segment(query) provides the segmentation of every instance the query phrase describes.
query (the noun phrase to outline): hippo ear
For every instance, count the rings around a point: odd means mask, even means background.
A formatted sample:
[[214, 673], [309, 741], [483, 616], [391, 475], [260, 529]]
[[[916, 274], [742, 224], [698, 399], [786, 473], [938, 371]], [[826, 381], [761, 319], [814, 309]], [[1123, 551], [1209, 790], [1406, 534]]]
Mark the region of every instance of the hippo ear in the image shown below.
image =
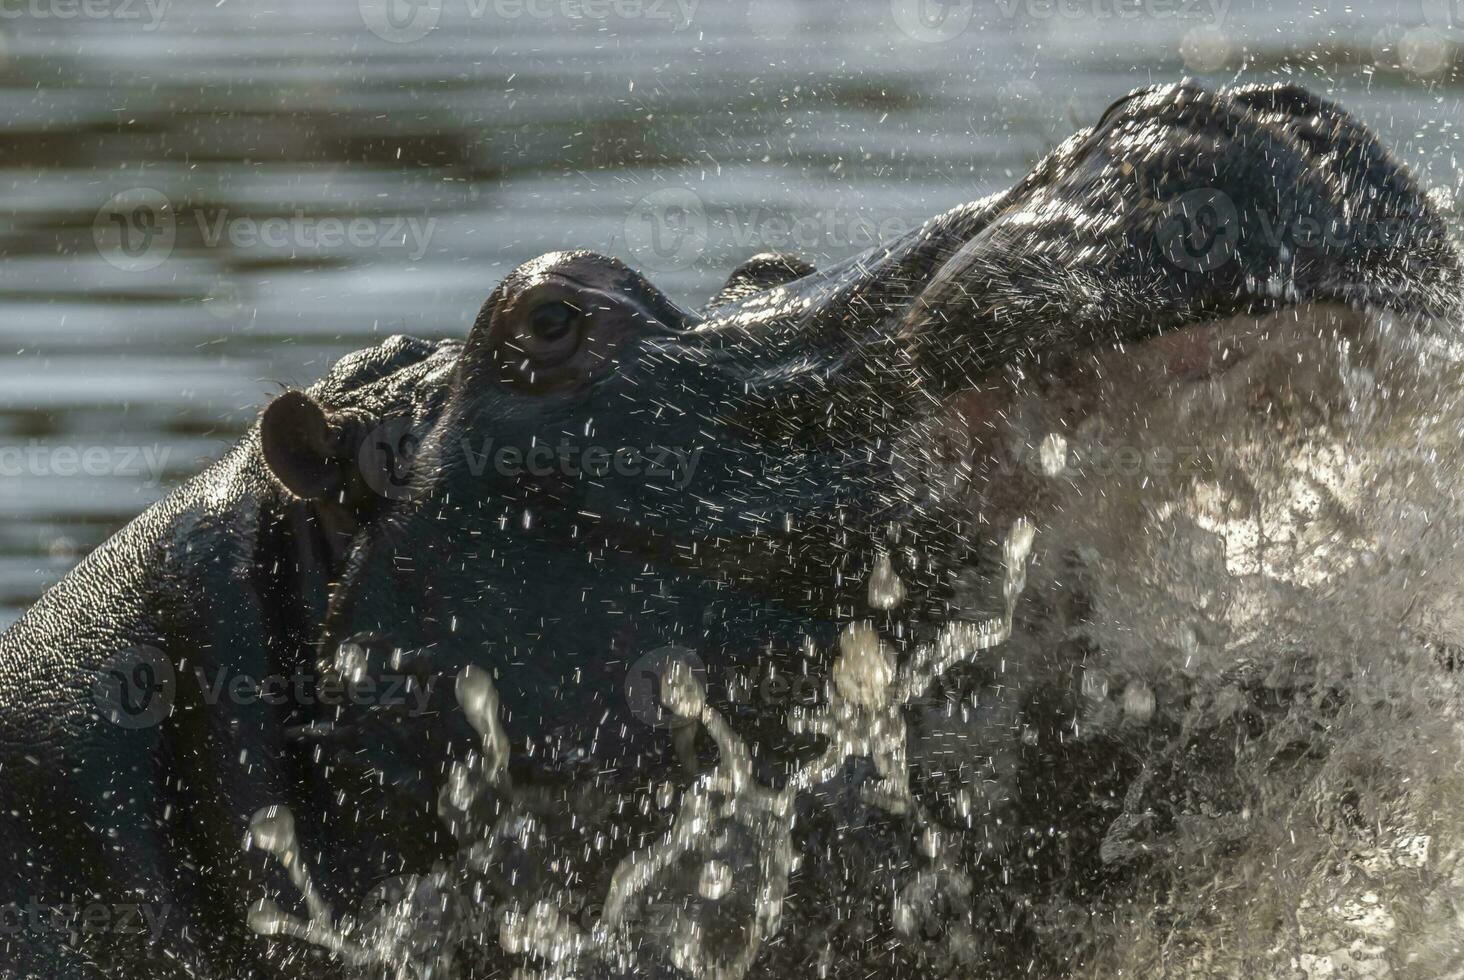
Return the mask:
[[758, 292], [784, 284], [814, 273], [816, 269], [813, 265], [791, 254], [768, 252], [753, 256], [735, 269], [724, 287], [708, 304], [709, 309], [742, 299]]
[[347, 479], [347, 469], [354, 462], [347, 446], [346, 427], [303, 391], [288, 391], [274, 399], [266, 408], [260, 421], [260, 439], [265, 462], [271, 472], [291, 493], [308, 500], [319, 500], [339, 494]]

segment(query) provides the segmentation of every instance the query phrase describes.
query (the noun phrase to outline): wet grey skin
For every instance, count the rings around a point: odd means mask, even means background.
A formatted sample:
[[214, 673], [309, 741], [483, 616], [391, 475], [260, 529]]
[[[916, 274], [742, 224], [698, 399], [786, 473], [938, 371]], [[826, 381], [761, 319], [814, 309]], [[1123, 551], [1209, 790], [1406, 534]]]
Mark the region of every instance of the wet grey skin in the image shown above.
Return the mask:
[[[902, 643], [940, 620], [951, 569], [983, 562], [978, 484], [954, 497], [903, 478], [894, 445], [958, 394], [1018, 365], [1033, 379], [1065, 358], [1242, 313], [1265, 313], [1310, 300], [1389, 310], [1422, 329], [1457, 315], [1461, 263], [1438, 214], [1379, 141], [1337, 107], [1290, 85], [1210, 92], [1184, 83], [1132, 93], [1052, 153], [1011, 190], [937, 216], [909, 235], [819, 273], [793, 257], [760, 256], [743, 265], [702, 312], [684, 311], [623, 262], [585, 252], [554, 253], [525, 264], [495, 288], [465, 341], [394, 338], [345, 358], [307, 391], [280, 394], [235, 448], [96, 550], [0, 638], [0, 905], [142, 905], [166, 917], [156, 934], [0, 933], [0, 962], [47, 977], [327, 977], [340, 966], [248, 932], [243, 910], [262, 894], [291, 894], [274, 864], [241, 846], [250, 815], [265, 804], [290, 804], [325, 896], [344, 909], [381, 880], [449, 857], [457, 845], [436, 815], [446, 764], [473, 745], [450, 682], [469, 663], [494, 673], [519, 779], [550, 794], [633, 796], [664, 779], [684, 782], [713, 749], [662, 727], [635, 676], [644, 655], [668, 646], [689, 649], [706, 665], [712, 698], [758, 751], [759, 777], [776, 784], [786, 760], [809, 748], [786, 735], [781, 706], [728, 701], [731, 672], [799, 671], [803, 637], [825, 651], [840, 625], [867, 615], [861, 586], [875, 552], [895, 532], [931, 558], [907, 574]], [[337, 650], [349, 641], [358, 658], [346, 675], [415, 679], [413, 688], [325, 706], [315, 694], [342, 677]], [[218, 679], [302, 676], [302, 688], [265, 700], [210, 692]], [[586, 891], [601, 889], [617, 852], [573, 864]], [[625, 807], [632, 836], [660, 833], [665, 818]]]

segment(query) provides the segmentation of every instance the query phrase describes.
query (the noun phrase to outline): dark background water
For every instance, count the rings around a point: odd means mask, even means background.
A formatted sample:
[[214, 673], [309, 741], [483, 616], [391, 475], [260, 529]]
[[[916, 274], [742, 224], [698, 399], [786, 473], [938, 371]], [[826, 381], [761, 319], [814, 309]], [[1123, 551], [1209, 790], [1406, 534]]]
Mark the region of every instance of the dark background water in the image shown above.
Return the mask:
[[936, 211], [1007, 186], [1045, 152], [1133, 86], [1191, 75], [1213, 83], [1295, 77], [1345, 100], [1450, 200], [1457, 192], [1464, 0], [1292, 4], [1277, 0], [403, 0], [2, 0], [0, 21], [0, 626], [120, 525], [223, 449], [280, 387], [310, 383], [340, 354], [392, 333], [463, 335], [483, 298], [512, 266], [547, 250], [582, 246], [623, 257], [685, 302], [704, 299], [741, 257], [773, 246], [826, 263], [900, 232]]

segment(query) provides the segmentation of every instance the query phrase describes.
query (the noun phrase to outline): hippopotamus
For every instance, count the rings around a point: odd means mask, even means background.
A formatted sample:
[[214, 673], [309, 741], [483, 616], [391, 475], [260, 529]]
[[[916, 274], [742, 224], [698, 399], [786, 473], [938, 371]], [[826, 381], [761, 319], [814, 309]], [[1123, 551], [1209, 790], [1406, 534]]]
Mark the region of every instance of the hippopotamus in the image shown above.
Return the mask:
[[[248, 909], [264, 895], [292, 907], [290, 878], [309, 857], [312, 901], [347, 905], [388, 879], [441, 867], [459, 847], [438, 812], [451, 761], [480, 744], [455, 697], [454, 677], [492, 677], [508, 774], [549, 801], [599, 791], [601, 823], [567, 830], [554, 872], [595, 894], [618, 857], [665, 828], [666, 817], [644, 798], [685, 786], [720, 750], [672, 717], [642, 682], [671, 659], [693, 668], [750, 751], [749, 777], [771, 786], [807, 746], [779, 723], [785, 706], [738, 698], [729, 678], [822, 677], [841, 629], [867, 619], [898, 644], [952, 608], [952, 581], [987, 567], [1001, 536], [982, 515], [979, 479], [955, 489], [912, 477], [901, 436], [932, 420], [994, 430], [1002, 419], [981, 400], [993, 377], [1033, 384], [1088, 351], [1122, 352], [1239, 317], [1264, 318], [1302, 307], [1386, 311], [1420, 331], [1458, 315], [1462, 264], [1442, 219], [1401, 163], [1343, 109], [1292, 84], [1211, 90], [1187, 82], [1134, 91], [1052, 152], [1010, 189], [934, 217], [910, 233], [820, 272], [793, 255], [756, 255], [699, 311], [679, 305], [622, 261], [580, 250], [529, 260], [492, 288], [466, 339], [394, 338], [344, 357], [316, 384], [274, 396], [236, 446], [92, 552], [0, 638], [0, 823], [10, 854], [0, 865], [0, 902], [12, 902], [0, 944], [7, 977], [277, 977], [354, 975], [352, 964], [250, 927]], [[843, 972], [837, 950], [881, 944], [814, 923], [818, 901], [799, 912], [817, 943], [781, 942], [787, 970]], [[245, 845], [270, 807], [287, 807], [299, 846], [288, 869]], [[914, 541], [923, 558], [901, 568], [899, 610], [869, 613], [866, 580]], [[501, 950], [455, 961], [458, 975], [492, 975], [515, 962]], [[815, 863], [845, 835], [807, 812]], [[820, 864], [810, 895], [832, 895], [840, 867]], [[878, 851], [889, 827], [872, 820], [862, 849]], [[503, 897], [547, 873], [526, 863]], [[859, 976], [897, 969], [890, 958], [868, 961]], [[1010, 946], [1030, 971], [1032, 936]]]

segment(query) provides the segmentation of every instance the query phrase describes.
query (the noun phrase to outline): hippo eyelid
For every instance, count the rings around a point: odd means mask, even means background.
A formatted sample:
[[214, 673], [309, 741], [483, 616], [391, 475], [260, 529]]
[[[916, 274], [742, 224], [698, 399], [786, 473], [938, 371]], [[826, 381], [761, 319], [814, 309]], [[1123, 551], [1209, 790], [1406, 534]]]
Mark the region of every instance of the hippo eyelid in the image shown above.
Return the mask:
[[655, 333], [663, 335], [681, 334], [702, 323], [704, 319], [701, 315], [680, 308], [647, 282], [636, 278], [627, 278], [617, 283], [617, 289], [625, 292], [606, 291], [604, 287], [563, 271], [555, 271], [555, 278], [601, 299], [594, 309], [608, 311], [630, 303], [639, 308], [636, 320]]

